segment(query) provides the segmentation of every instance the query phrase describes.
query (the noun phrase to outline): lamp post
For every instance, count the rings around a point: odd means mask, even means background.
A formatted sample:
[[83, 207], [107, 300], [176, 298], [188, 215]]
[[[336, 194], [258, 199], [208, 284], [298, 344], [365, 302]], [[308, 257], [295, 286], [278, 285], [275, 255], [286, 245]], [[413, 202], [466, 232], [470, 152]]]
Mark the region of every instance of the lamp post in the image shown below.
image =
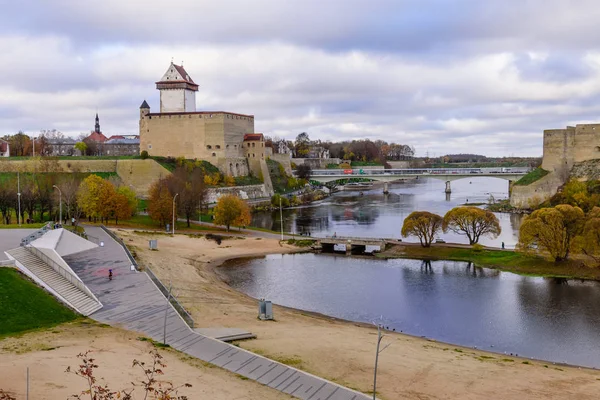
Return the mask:
[[21, 204], [20, 181], [20, 176], [19, 172], [17, 173], [18, 177], [18, 190], [17, 194], [18, 198], [18, 223], [20, 227], [21, 225]]
[[59, 215], [60, 223], [62, 226], [62, 193], [60, 189], [55, 185], [53, 185], [53, 188], [56, 188], [59, 192], [59, 211], [60, 209]]
[[376, 349], [376, 353], [374, 371], [373, 397], [373, 400], [376, 400], [376, 388], [377, 378], [378, 358], [379, 354], [385, 350], [385, 349], [391, 345], [391, 343], [389, 343], [384, 347], [380, 350], [380, 344], [382, 340], [385, 335], [382, 335], [381, 330], [381, 324], [377, 324], [378, 332], [377, 344]]
[[174, 237], [175, 229], [175, 201], [179, 193], [178, 193], [174, 196], [173, 201], [173, 211], [172, 228], [172, 234]]
[[280, 216], [281, 234], [281, 238], [282, 242], [284, 240], [283, 229], [283, 225], [282, 208], [282, 204], [281, 195], [279, 199], [280, 205]]
[[33, 148], [32, 151], [32, 156], [35, 156], [35, 137], [32, 137]]

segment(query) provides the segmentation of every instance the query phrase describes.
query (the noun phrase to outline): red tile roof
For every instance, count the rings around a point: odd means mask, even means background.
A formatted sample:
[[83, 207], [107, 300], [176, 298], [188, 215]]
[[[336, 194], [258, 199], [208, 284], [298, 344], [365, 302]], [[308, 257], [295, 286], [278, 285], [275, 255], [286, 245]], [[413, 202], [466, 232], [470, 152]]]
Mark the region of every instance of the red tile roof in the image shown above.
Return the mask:
[[93, 131], [86, 139], [87, 140], [104, 143], [107, 139], [101, 132], [97, 132]]
[[108, 140], [115, 139], [124, 139], [124, 136], [120, 135], [114, 135], [110, 137], [109, 136]]
[[244, 135], [244, 141], [257, 141], [255, 140], [262, 141], [263, 139], [263, 134], [261, 133], [249, 133]]

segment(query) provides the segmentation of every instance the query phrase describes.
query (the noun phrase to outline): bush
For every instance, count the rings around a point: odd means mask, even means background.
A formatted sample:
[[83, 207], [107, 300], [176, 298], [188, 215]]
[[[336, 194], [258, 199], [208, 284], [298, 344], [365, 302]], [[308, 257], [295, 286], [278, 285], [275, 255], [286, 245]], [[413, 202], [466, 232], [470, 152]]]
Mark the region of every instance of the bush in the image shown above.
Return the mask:
[[344, 169], [351, 169], [351, 165], [347, 162], [345, 162], [340, 164], [339, 163], [339, 168]]
[[276, 194], [272, 196], [271, 201], [272, 206], [278, 208], [280, 205], [280, 199], [281, 201], [281, 206], [284, 207], [289, 207], [290, 204], [289, 199], [278, 194]]
[[484, 246], [480, 244], [474, 244], [472, 247], [472, 249], [473, 251], [478, 253], [484, 250]]
[[143, 160], [147, 159], [149, 156], [148, 152], [145, 150], [143, 150], [140, 155]]
[[223, 239], [223, 237], [219, 235], [213, 234], [207, 234], [206, 237], [207, 240], [211, 240], [215, 241], [218, 245], [220, 245]]

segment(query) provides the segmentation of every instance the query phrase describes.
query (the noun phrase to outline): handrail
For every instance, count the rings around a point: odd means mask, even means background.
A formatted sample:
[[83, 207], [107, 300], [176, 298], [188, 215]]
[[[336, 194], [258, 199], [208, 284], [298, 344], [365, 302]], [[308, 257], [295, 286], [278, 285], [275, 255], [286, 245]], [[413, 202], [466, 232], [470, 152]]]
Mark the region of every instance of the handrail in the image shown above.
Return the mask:
[[169, 301], [174, 308], [188, 325], [190, 328], [194, 329], [195, 324], [193, 319], [189, 313], [185, 309], [177, 300], [173, 294], [169, 294], [169, 290], [160, 280], [147, 265], [144, 269], [148, 274], [150, 278], [156, 285], [161, 292]]
[[25, 249], [35, 256], [39, 258], [48, 265], [56, 272], [62, 276], [75, 286], [101, 305], [102, 304], [97, 298], [78, 277], [59, 264], [55, 261], [50, 258], [38, 249], [32, 246], [24, 246]]
[[125, 244], [117, 235], [102, 224], [99, 226], [126, 251], [125, 252], [131, 263], [135, 268], [137, 270], [139, 270], [138, 265], [136, 261]]
[[50, 223], [48, 223], [41, 228], [34, 232], [21, 239], [21, 246], [24, 246], [39, 238], [45, 234], [47, 230], [49, 230]]

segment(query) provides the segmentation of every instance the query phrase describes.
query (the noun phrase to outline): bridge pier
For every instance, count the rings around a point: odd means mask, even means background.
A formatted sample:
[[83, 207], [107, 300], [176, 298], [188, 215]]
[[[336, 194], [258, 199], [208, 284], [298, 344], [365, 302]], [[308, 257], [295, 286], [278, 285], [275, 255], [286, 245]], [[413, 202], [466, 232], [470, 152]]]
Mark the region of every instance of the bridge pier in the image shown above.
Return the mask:
[[512, 194], [512, 193], [514, 182], [513, 180], [508, 180], [508, 190], [509, 198]]
[[384, 186], [383, 191], [384, 194], [388, 194], [389, 192], [389, 186], [388, 182], [384, 182]]
[[445, 193], [448, 194], [452, 193], [451, 192], [451, 183], [450, 181], [446, 181]]

